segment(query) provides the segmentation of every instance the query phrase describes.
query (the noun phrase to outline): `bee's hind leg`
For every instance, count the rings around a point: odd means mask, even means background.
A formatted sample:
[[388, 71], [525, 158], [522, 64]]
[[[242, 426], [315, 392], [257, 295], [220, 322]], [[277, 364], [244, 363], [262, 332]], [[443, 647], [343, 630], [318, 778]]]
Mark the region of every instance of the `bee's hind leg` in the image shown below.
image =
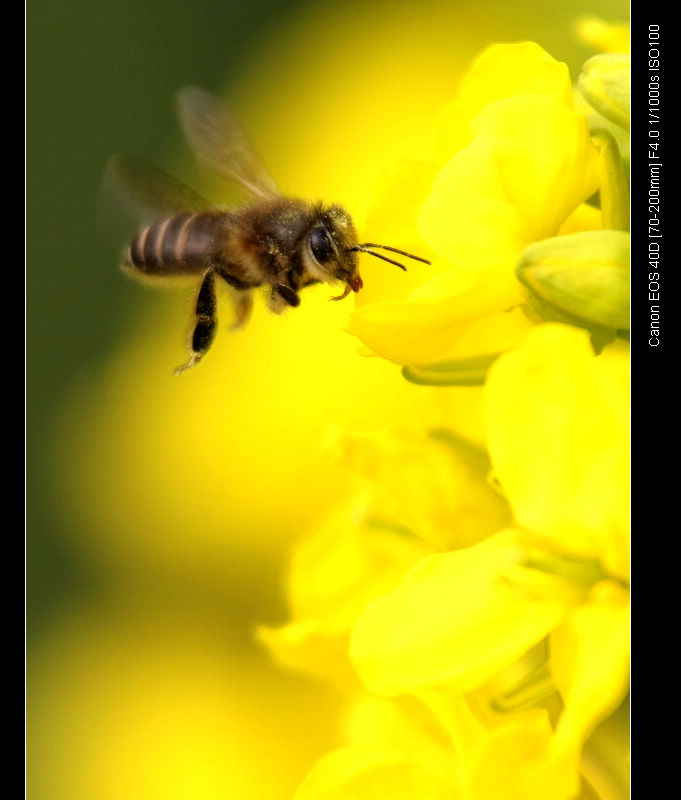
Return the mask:
[[226, 269], [217, 267], [215, 271], [229, 286], [235, 310], [235, 320], [232, 326], [234, 330], [238, 329], [244, 326], [249, 319], [251, 315], [253, 305], [252, 286], [239, 278], [233, 275]]
[[179, 374], [197, 364], [210, 347], [214, 337], [217, 325], [216, 314], [217, 304], [216, 300], [214, 271], [210, 270], [205, 273], [197, 294], [194, 309], [195, 320], [190, 341], [191, 354], [189, 360], [175, 370], [175, 374]]
[[297, 292], [290, 287], [281, 283], [279, 283], [273, 286], [268, 298], [268, 309], [274, 313], [279, 314], [288, 306], [297, 307], [300, 303], [300, 298]]

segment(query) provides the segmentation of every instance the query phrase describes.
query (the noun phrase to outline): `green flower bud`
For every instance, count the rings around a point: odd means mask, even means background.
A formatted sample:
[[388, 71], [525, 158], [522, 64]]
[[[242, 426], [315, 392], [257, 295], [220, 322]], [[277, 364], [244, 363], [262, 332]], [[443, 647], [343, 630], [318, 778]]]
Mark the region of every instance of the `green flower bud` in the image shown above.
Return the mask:
[[605, 117], [628, 130], [630, 121], [630, 56], [626, 54], [603, 54], [592, 57], [584, 64], [582, 72], [579, 78], [578, 85], [584, 97], [592, 107]]
[[628, 233], [616, 230], [598, 230], [551, 238], [534, 243], [525, 250], [516, 268], [517, 278], [540, 301], [534, 308], [546, 306], [581, 321], [586, 328], [594, 327], [625, 331], [629, 329], [629, 266], [630, 242]]

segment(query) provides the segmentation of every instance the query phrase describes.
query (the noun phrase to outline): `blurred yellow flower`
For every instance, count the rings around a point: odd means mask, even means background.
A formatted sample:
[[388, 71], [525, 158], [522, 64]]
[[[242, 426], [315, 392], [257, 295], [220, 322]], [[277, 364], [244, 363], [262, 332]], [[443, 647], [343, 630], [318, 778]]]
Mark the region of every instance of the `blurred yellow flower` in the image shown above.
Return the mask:
[[630, 31], [628, 23], [612, 23], [594, 16], [584, 16], [577, 21], [577, 33], [582, 40], [602, 52], [622, 53], [629, 52], [630, 46]]
[[262, 628], [258, 634], [281, 663], [341, 681], [352, 680], [352, 668], [347, 657], [348, 637], [359, 615], [370, 601], [394, 589], [413, 565], [429, 553], [466, 547], [487, 537], [510, 520], [508, 504], [486, 480], [491, 465], [484, 450], [445, 430], [403, 431], [341, 435], [335, 446], [340, 463], [357, 478], [356, 494], [332, 511], [315, 533], [297, 547], [289, 572], [287, 589], [292, 620], [278, 629]]
[[333, 510], [318, 530], [298, 547], [289, 570], [288, 583], [288, 597], [292, 619], [289, 623], [276, 629], [263, 627], [259, 629], [259, 637], [279, 661], [287, 666], [321, 675], [338, 683], [352, 685], [356, 680], [347, 655], [349, 633], [357, 618], [368, 602], [394, 588], [412, 565], [429, 552], [427, 545], [416, 537], [407, 527], [376, 511], [361, 495], [354, 500]]
[[[58, 800], [220, 800], [233, 797], [274, 800], [290, 795], [312, 759], [332, 745], [335, 703], [319, 688], [274, 669], [256, 651], [244, 649], [225, 628], [224, 618], [198, 624], [190, 602], [174, 602], [169, 616], [166, 599], [148, 598], [143, 609], [126, 587], [125, 597], [65, 617], [31, 654], [28, 667], [30, 694], [27, 716], [27, 745], [29, 750], [28, 797]], [[315, 728], [315, 737], [309, 737], [310, 726]]]
[[294, 796], [294, 800], [413, 800], [454, 800], [457, 796], [445, 788], [417, 762], [409, 759], [400, 751], [387, 748], [353, 746], [331, 752], [316, 764]]

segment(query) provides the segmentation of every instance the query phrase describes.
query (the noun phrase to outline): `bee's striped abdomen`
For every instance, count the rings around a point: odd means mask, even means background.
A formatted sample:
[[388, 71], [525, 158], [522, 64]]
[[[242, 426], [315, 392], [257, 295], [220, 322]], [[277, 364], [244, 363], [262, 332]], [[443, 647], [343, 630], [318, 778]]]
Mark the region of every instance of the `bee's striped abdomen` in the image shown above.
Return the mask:
[[194, 213], [183, 213], [157, 221], [145, 228], [136, 235], [128, 249], [126, 257], [127, 265], [143, 273], [155, 275], [200, 274], [211, 264], [224, 236], [226, 214], [213, 212]]

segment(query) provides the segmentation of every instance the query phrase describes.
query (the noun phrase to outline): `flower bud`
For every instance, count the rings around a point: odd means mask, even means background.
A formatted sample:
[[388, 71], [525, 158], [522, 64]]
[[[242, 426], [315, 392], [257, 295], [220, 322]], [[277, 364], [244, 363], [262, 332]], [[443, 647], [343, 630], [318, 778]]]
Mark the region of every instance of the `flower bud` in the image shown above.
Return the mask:
[[603, 54], [592, 57], [584, 65], [578, 83], [581, 92], [590, 105], [603, 116], [628, 130], [630, 121], [630, 56], [626, 54]]
[[548, 305], [586, 322], [585, 328], [591, 325], [618, 330], [629, 330], [629, 235], [623, 231], [609, 230], [598, 230], [551, 238], [534, 243], [525, 250], [516, 268], [517, 277], [535, 296]]

